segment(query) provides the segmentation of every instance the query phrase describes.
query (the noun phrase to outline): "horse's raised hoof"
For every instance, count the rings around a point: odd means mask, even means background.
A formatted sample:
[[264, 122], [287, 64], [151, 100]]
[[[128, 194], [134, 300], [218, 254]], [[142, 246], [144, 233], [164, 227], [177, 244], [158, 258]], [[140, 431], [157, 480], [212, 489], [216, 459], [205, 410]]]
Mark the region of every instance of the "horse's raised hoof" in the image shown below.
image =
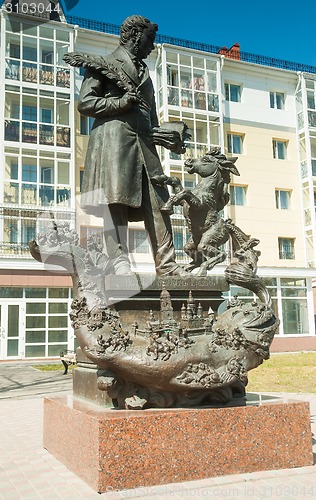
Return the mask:
[[150, 178], [151, 183], [155, 186], [159, 186], [163, 187], [164, 186], [166, 181], [169, 178], [165, 175], [158, 175]]

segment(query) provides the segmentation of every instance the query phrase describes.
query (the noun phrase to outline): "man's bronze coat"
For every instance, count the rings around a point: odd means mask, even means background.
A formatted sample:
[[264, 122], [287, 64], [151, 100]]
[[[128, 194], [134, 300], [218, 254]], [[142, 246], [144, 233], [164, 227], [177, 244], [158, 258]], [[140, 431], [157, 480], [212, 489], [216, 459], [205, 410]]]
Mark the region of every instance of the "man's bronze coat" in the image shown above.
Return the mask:
[[[119, 47], [105, 59], [112, 64], [128, 78], [136, 87], [146, 105], [134, 103], [130, 109], [126, 111], [120, 110], [120, 98], [124, 93], [124, 89], [119, 88], [114, 80], [109, 79], [97, 72], [87, 71], [81, 88], [78, 105], [78, 110], [84, 115], [93, 116], [95, 120], [90, 137], [86, 156], [82, 190], [82, 207], [87, 213], [102, 216], [104, 204], [122, 204], [131, 207], [129, 211], [129, 220], [142, 220], [141, 206], [142, 202], [142, 178], [144, 174], [150, 177], [163, 174], [161, 164], [154, 145], [149, 136], [152, 127], [158, 125], [154, 96], [154, 90], [147, 66], [141, 63], [146, 67], [141, 81], [135, 65], [130, 56], [122, 47]], [[154, 187], [160, 206], [168, 199], [168, 191], [160, 187]]]

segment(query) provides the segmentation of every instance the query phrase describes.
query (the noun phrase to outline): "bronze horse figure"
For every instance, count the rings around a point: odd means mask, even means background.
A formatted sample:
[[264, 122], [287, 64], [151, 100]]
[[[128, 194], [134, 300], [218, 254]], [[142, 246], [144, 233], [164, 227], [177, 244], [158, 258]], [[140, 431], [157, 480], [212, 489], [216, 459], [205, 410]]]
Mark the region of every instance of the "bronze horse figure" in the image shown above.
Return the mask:
[[228, 202], [230, 198], [228, 188], [231, 178], [231, 174], [240, 175], [235, 165], [236, 157], [228, 159], [220, 152], [220, 148], [214, 147], [206, 154], [200, 158], [186, 160], [185, 165], [189, 174], [197, 174], [202, 178], [193, 191], [183, 188], [180, 180], [176, 177], [161, 176], [153, 177], [151, 181], [157, 184], [172, 185], [174, 193], [160, 210], [172, 215], [174, 205], [182, 205], [185, 218], [191, 235], [184, 247], [184, 251], [191, 257], [192, 261], [188, 264], [187, 269], [192, 270], [199, 267], [198, 276], [203, 276], [217, 264], [223, 262], [226, 258], [226, 252], [220, 248], [228, 241], [230, 234], [229, 227], [219, 213]]

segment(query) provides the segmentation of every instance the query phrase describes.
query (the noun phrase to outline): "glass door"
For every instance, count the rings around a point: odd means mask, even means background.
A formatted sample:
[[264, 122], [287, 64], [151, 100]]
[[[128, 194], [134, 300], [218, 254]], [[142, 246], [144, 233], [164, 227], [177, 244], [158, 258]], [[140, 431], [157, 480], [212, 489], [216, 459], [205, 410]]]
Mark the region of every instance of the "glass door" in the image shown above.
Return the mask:
[[0, 306], [0, 359], [18, 359], [24, 357], [24, 340], [22, 336], [22, 328], [23, 324], [21, 320], [21, 311], [20, 304], [16, 303], [7, 304], [3, 303]]

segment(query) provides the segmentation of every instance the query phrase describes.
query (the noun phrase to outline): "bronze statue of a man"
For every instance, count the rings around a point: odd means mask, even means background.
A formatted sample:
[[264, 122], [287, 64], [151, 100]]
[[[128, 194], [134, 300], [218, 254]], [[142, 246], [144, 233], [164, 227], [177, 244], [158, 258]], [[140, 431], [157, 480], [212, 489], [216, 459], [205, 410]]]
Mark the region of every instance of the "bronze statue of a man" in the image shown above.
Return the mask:
[[144, 220], [145, 226], [149, 236], [155, 261], [157, 275], [181, 275], [186, 273], [175, 261], [175, 253], [172, 238], [172, 230], [169, 216], [159, 211], [169, 197], [168, 191], [164, 186], [152, 185], [150, 178], [164, 173], [151, 134], [153, 128], [158, 126], [153, 87], [147, 66], [143, 61], [153, 50], [155, 37], [158, 26], [142, 16], [135, 15], [128, 18], [122, 23], [120, 33], [120, 45], [113, 53], [103, 58], [108, 73], [87, 69], [81, 88], [78, 104], [79, 113], [95, 118], [90, 137], [86, 156], [82, 190], [82, 207], [86, 213], [104, 218], [105, 251], [111, 260], [115, 274], [131, 274], [127, 245], [127, 231], [128, 221]]

